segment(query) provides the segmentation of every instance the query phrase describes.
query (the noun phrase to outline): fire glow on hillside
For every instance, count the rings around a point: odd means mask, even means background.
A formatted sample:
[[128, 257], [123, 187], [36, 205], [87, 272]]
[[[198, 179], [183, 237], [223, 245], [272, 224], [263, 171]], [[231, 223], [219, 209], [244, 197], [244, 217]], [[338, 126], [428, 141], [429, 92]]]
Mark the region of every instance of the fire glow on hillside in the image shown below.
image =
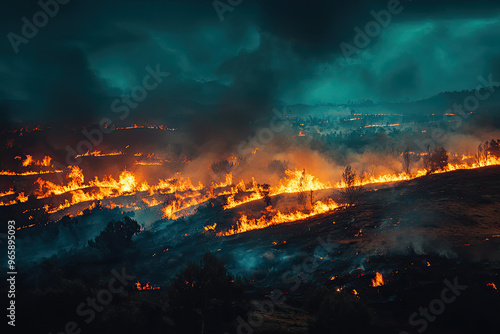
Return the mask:
[[[87, 208], [95, 207], [95, 201], [108, 200], [107, 208], [124, 207], [124, 204], [117, 205], [110, 199], [140, 196], [141, 200], [130, 200], [125, 206], [129, 208], [152, 207], [157, 208], [165, 219], [176, 219], [192, 215], [200, 205], [205, 205], [209, 200], [223, 198], [223, 210], [234, 209], [251, 202], [264, 199], [261, 185], [255, 181], [255, 177], [250, 180], [241, 180], [235, 183], [231, 172], [227, 173], [223, 182], [200, 183], [194, 184], [189, 177], [184, 177], [180, 174], [164, 179], [158, 179], [153, 183], [144, 180], [141, 174], [127, 170], [122, 170], [116, 179], [107, 174], [102, 178], [85, 179], [84, 172], [80, 167], [70, 166], [65, 174], [66, 182], [61, 184], [46, 180], [40, 177], [34, 182], [34, 187], [15, 192], [11, 189], [6, 189], [0, 194], [4, 199], [0, 202], [0, 206], [9, 206], [27, 202], [29, 193], [38, 200], [51, 199], [51, 202], [44, 202], [42, 209], [50, 215], [64, 210], [71, 215], [80, 215], [83, 211], [80, 205], [77, 211], [70, 209], [80, 204], [88, 203]], [[294, 208], [285, 213], [271, 207], [266, 208], [261, 217], [251, 218], [243, 212], [233, 226], [226, 231], [217, 232], [217, 236], [225, 236], [278, 224], [295, 221], [322, 214], [344, 206], [335, 202], [331, 198], [321, 201], [312, 201], [308, 207]], [[284, 170], [285, 177], [268, 187], [268, 196], [273, 197], [284, 194], [303, 193], [310, 193], [321, 190], [335, 189], [341, 190], [349, 186], [343, 181], [333, 182], [319, 179], [305, 170]], [[365, 172], [353, 182], [355, 187], [412, 180], [427, 175], [429, 170], [423, 168], [410, 173], [405, 172], [376, 175]], [[492, 156], [480, 160], [472, 156], [462, 155], [460, 162], [448, 164], [433, 173], [444, 173], [457, 170], [475, 169], [487, 166], [500, 165], [500, 159]], [[151, 166], [161, 166], [161, 159], [155, 154], [135, 153], [134, 158], [144, 156], [151, 160], [140, 163], [136, 160], [134, 165]], [[33, 160], [32, 155], [27, 155], [21, 166], [43, 166], [51, 168], [49, 156], [45, 156], [41, 161]], [[125, 156], [122, 152], [101, 153], [99, 150], [82, 154], [82, 157], [112, 157]], [[63, 172], [56, 170], [46, 170], [41, 172], [27, 171], [23, 172], [3, 171], [3, 175], [33, 175]], [[170, 194], [168, 202], [161, 199]]]

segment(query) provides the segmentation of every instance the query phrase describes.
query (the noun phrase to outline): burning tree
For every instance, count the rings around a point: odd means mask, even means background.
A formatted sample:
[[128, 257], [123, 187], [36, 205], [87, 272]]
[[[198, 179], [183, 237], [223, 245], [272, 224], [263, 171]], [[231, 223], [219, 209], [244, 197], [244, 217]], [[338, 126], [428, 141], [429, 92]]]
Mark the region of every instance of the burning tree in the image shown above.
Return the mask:
[[306, 172], [305, 168], [302, 172], [299, 182], [298, 202], [298, 205], [303, 207], [305, 210], [305, 207], [307, 203], [307, 195], [304, 189], [304, 185], [306, 176]]
[[96, 248], [108, 254], [117, 253], [125, 248], [130, 247], [132, 236], [140, 232], [140, 226], [136, 221], [128, 217], [124, 217], [123, 221], [113, 221], [109, 222], [104, 230], [93, 240], [88, 240], [88, 245], [91, 247]]
[[500, 139], [497, 140], [493, 139], [489, 142], [487, 140], [484, 144], [480, 144], [478, 148], [477, 152], [475, 156], [475, 161], [477, 164], [481, 164], [486, 162], [490, 157], [499, 158], [500, 158]]
[[411, 174], [411, 157], [410, 152], [408, 148], [407, 147], [403, 154], [403, 168], [405, 173], [409, 175]]
[[362, 188], [356, 185], [357, 175], [354, 169], [349, 165], [347, 165], [342, 176], [342, 182], [344, 187], [340, 190], [346, 202], [351, 205], [355, 204], [359, 199], [362, 193]]
[[262, 197], [263, 196], [266, 207], [271, 206], [272, 204], [270, 194], [269, 196], [270, 190], [270, 185], [266, 183], [261, 185], [260, 184], [258, 185], [259, 191]]
[[[488, 158], [488, 152], [486, 148], [487, 147], [484, 147], [483, 148], [483, 144], [480, 144], [478, 147], [477, 153], [476, 153], [475, 157], [475, 161], [478, 165], [479, 164], [486, 162]], [[485, 145], [486, 146], [487, 146], [488, 142], [486, 142]]]
[[431, 150], [428, 151], [428, 155], [424, 157], [424, 166], [429, 174], [441, 169], [445, 168], [448, 164], [448, 156], [447, 152], [445, 148], [440, 146], [438, 146]]
[[492, 139], [489, 144], [487, 148], [488, 154], [491, 156], [498, 158], [500, 158], [500, 139], [496, 140], [494, 139]]

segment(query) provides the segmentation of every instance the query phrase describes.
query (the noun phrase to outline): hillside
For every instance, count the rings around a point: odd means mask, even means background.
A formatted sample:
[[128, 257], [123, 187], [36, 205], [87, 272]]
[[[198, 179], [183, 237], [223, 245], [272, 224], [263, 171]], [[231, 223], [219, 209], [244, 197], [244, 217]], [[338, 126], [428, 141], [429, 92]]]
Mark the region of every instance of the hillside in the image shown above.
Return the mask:
[[[232, 273], [245, 279], [243, 307], [251, 314], [251, 301], [265, 302], [276, 288], [286, 295], [287, 303], [264, 317], [264, 323], [253, 330], [257, 333], [293, 332], [306, 334], [308, 323], [327, 311], [318, 308], [321, 300], [343, 295], [355, 298], [369, 314], [368, 328], [374, 333], [398, 333], [402, 330], [412, 331], [419, 328], [408, 322], [409, 316], [435, 299], [445, 287], [444, 279], [468, 286], [442, 317], [430, 324], [427, 333], [480, 333], [494, 325], [500, 294], [496, 287], [500, 285], [500, 223], [498, 217], [500, 206], [500, 166], [473, 169], [426, 176], [411, 181], [368, 187], [362, 201], [355, 206], [303, 220], [221, 238], [203, 228], [213, 222], [230, 224], [241, 211], [262, 211], [262, 199], [230, 210], [202, 210], [191, 218], [174, 221], [158, 221], [135, 237], [133, 248], [113, 257], [104, 257], [98, 252], [82, 245], [70, 251], [61, 251], [49, 261], [61, 271], [68, 282], [84, 278], [87, 287], [95, 286], [113, 268], [125, 265], [140, 280], [163, 288], [147, 293], [132, 290], [132, 305], [139, 313], [148, 304], [159, 312], [165, 308], [165, 290], [171, 278], [190, 261], [199, 258], [207, 251], [214, 253]], [[43, 246], [27, 245], [34, 233], [41, 239], [49, 238], [40, 228], [19, 231], [20, 249]], [[40, 272], [36, 265], [29, 275], [22, 277], [23, 298], [36, 298], [37, 293], [28, 288], [38, 279], [34, 273]], [[272, 198], [277, 205], [285, 205], [296, 200], [296, 194], [283, 194]], [[107, 316], [122, 310], [119, 303], [104, 311], [103, 327]], [[336, 191], [324, 190], [314, 196], [330, 196], [340, 201], [340, 195]], [[102, 221], [104, 212], [92, 211], [89, 216]], [[74, 226], [73, 233], [78, 236], [87, 225]], [[384, 283], [373, 287], [377, 272]], [[68, 233], [60, 226], [59, 237]], [[36, 248], [31, 249], [32, 254], [39, 254]], [[57, 245], [57, 238], [50, 241]]]

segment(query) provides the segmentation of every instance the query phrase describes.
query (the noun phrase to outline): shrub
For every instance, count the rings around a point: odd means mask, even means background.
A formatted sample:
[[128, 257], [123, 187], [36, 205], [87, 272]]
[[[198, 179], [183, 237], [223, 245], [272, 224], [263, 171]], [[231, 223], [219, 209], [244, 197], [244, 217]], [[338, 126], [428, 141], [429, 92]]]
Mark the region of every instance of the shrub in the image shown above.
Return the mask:
[[122, 250], [131, 246], [132, 242], [131, 240], [132, 236], [140, 232], [140, 226], [136, 221], [128, 217], [124, 217], [123, 221], [113, 221], [109, 222], [104, 230], [93, 240], [88, 240], [88, 245], [91, 247], [96, 248], [108, 254], [116, 253], [122, 251]]
[[349, 164], [345, 169], [342, 175], [342, 182], [344, 186], [340, 191], [344, 199], [348, 204], [352, 205], [356, 203], [360, 199], [363, 190], [361, 186], [356, 186], [357, 176], [356, 172], [352, 168]]
[[176, 324], [183, 333], [202, 333], [223, 332], [223, 324], [232, 322], [237, 315], [235, 303], [241, 301], [242, 291], [240, 280], [232, 276], [221, 261], [216, 257], [208, 252], [203, 257], [200, 263], [189, 263], [183, 270], [179, 272], [167, 288], [169, 304], [173, 319]]
[[440, 146], [439, 146], [428, 152], [428, 155], [424, 157], [424, 165], [428, 172], [428, 173], [432, 173], [438, 170], [445, 168], [448, 164], [448, 157], [446, 149]]
[[337, 333], [341, 334], [360, 333], [364, 333], [368, 332], [370, 321], [370, 315], [366, 307], [355, 297], [351, 295], [343, 293], [336, 293], [332, 294], [327, 294], [322, 300], [319, 306], [316, 319], [309, 326], [309, 334]]

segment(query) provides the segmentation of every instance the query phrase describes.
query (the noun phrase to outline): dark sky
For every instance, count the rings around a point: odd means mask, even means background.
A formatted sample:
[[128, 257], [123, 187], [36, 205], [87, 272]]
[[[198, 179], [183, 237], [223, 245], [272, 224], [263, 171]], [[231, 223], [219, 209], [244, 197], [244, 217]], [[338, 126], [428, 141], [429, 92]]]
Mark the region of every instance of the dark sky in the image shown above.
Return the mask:
[[94, 122], [105, 116], [116, 116], [110, 106], [115, 99], [129, 94], [134, 87], [141, 84], [149, 66], [171, 74], [130, 112], [129, 121], [146, 120], [166, 121], [180, 119], [202, 125], [213, 119], [226, 124], [247, 123], [269, 113], [277, 105], [330, 103], [367, 98], [388, 101], [425, 98], [443, 91], [476, 88], [478, 75], [500, 78], [500, 2], [496, 0], [456, 1], [407, 0], [401, 2], [402, 12], [392, 16], [389, 25], [381, 30], [359, 54], [347, 62], [339, 46], [343, 42], [354, 45], [355, 27], [364, 30], [367, 23], [374, 19], [369, 12], [387, 9], [388, 1], [359, 0], [351, 1], [298, 1], [294, 0], [256, 1], [245, 0], [225, 13], [222, 22], [210, 0], [154, 1], [125, 0], [97, 1], [70, 0], [25, 44], [19, 44], [16, 54], [8, 36], [10, 32], [22, 37], [23, 16], [33, 23], [33, 15], [42, 9], [36, 1], [19, 0], [11, 2], [1, 10], [0, 23], [4, 36], [0, 45], [0, 108], [3, 122], [31, 121]]

